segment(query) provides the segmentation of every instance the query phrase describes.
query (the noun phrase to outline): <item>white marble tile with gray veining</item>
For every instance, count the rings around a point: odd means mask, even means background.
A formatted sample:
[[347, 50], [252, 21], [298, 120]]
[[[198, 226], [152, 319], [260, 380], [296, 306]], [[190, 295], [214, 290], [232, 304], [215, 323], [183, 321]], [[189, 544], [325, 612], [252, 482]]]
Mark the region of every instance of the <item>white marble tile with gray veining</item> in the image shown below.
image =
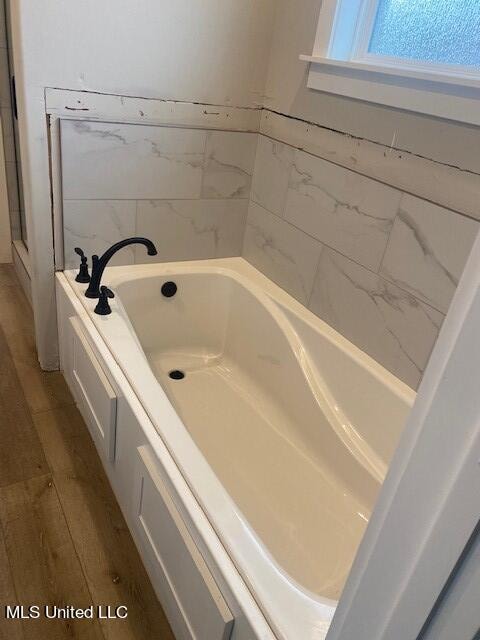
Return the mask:
[[268, 277], [275, 282], [302, 303], [306, 304], [310, 296], [315, 274], [322, 248], [322, 244], [255, 203], [251, 202], [247, 219], [243, 251], [243, 257]]
[[279, 216], [283, 216], [284, 212], [290, 173], [294, 157], [295, 151], [293, 147], [269, 138], [259, 135], [252, 186], [252, 200]]
[[325, 248], [322, 254], [309, 307], [316, 314], [356, 345], [413, 388], [418, 386], [443, 320], [443, 315], [401, 289], [329, 248]]
[[[92, 200], [82, 201], [69, 200], [64, 202], [63, 211], [65, 268], [76, 268], [80, 262], [73, 249], [78, 246], [90, 257], [94, 254], [101, 255], [109, 246], [118, 241], [135, 235], [136, 201], [109, 201], [105, 200], [97, 201]], [[108, 264], [113, 265], [134, 264], [134, 252], [133, 247], [125, 247], [114, 255]]]
[[242, 132], [210, 131], [207, 135], [202, 190], [202, 198], [246, 198], [250, 196], [251, 183], [255, 158], [257, 134]]
[[196, 198], [200, 196], [206, 131], [168, 127], [76, 121], [61, 121], [61, 141], [63, 197], [67, 199], [131, 199], [154, 198]]
[[393, 222], [401, 197], [401, 193], [392, 188], [321, 159], [301, 151], [296, 151], [290, 178], [285, 213], [285, 218], [299, 228], [359, 263], [375, 271], [379, 268]]
[[443, 312], [447, 311], [479, 228], [478, 222], [451, 211], [412, 196], [405, 194], [402, 199], [399, 212], [395, 220], [386, 252], [381, 267], [380, 273], [399, 286]]
[[139, 201], [137, 211], [137, 234], [148, 237], [157, 245], [158, 255], [154, 257], [148, 257], [142, 247], [137, 247], [135, 251], [136, 263], [161, 262], [240, 256], [248, 204], [248, 199], [213, 199], [213, 200]]

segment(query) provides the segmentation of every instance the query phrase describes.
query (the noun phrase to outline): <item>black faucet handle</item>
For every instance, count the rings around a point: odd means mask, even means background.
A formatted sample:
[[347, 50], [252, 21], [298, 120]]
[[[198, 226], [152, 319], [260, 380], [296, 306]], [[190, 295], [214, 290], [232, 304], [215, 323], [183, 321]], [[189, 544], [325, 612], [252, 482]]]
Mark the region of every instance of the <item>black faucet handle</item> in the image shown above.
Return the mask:
[[113, 291], [106, 286], [101, 286], [100, 288], [100, 292], [105, 298], [109, 298], [111, 299], [115, 297], [115, 295]]
[[100, 295], [97, 304], [94, 310], [96, 314], [101, 315], [107, 315], [111, 314], [111, 309], [108, 300], [115, 297], [114, 293], [109, 288], [105, 286], [101, 286], [100, 291]]
[[75, 280], [80, 283], [90, 283], [90, 276], [88, 271], [88, 267], [87, 258], [84, 253], [82, 249], [76, 246], [74, 250], [81, 258], [81, 262], [78, 273]]

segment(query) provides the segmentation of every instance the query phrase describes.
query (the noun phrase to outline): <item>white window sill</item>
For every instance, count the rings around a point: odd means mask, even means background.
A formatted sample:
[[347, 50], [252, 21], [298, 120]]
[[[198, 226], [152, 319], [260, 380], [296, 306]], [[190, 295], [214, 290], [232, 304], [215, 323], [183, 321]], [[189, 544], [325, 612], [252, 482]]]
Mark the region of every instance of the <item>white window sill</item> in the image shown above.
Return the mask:
[[480, 80], [475, 76], [466, 74], [458, 75], [391, 65], [383, 63], [379, 64], [368, 61], [346, 61], [314, 56], [302, 55], [299, 59], [310, 63], [307, 86], [313, 89], [366, 101], [476, 125], [480, 125]]

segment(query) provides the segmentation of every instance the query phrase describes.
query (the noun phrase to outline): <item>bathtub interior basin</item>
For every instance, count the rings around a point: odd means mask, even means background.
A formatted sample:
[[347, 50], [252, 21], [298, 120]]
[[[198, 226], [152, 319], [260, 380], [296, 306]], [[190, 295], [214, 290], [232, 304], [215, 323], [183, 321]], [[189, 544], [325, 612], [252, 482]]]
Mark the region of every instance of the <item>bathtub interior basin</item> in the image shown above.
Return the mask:
[[338, 600], [414, 397], [410, 390], [273, 285], [268, 291], [227, 269], [193, 269], [172, 265], [161, 273], [150, 271], [131, 279], [120, 278], [115, 287], [116, 303], [127, 319], [151, 369], [204, 458], [277, 564], [304, 590], [331, 600]]

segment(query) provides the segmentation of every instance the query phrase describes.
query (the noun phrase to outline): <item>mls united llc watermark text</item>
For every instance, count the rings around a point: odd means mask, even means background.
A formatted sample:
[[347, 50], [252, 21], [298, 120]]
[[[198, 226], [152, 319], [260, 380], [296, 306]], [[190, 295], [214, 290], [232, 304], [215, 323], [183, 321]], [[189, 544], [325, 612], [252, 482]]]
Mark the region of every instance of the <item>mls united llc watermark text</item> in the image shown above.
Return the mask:
[[125, 619], [129, 616], [127, 607], [122, 605], [118, 606], [104, 605], [92, 606], [85, 608], [79, 608], [69, 605], [61, 607], [54, 605], [6, 605], [4, 608], [4, 615], [6, 619], [38, 619], [43, 617], [49, 619]]

